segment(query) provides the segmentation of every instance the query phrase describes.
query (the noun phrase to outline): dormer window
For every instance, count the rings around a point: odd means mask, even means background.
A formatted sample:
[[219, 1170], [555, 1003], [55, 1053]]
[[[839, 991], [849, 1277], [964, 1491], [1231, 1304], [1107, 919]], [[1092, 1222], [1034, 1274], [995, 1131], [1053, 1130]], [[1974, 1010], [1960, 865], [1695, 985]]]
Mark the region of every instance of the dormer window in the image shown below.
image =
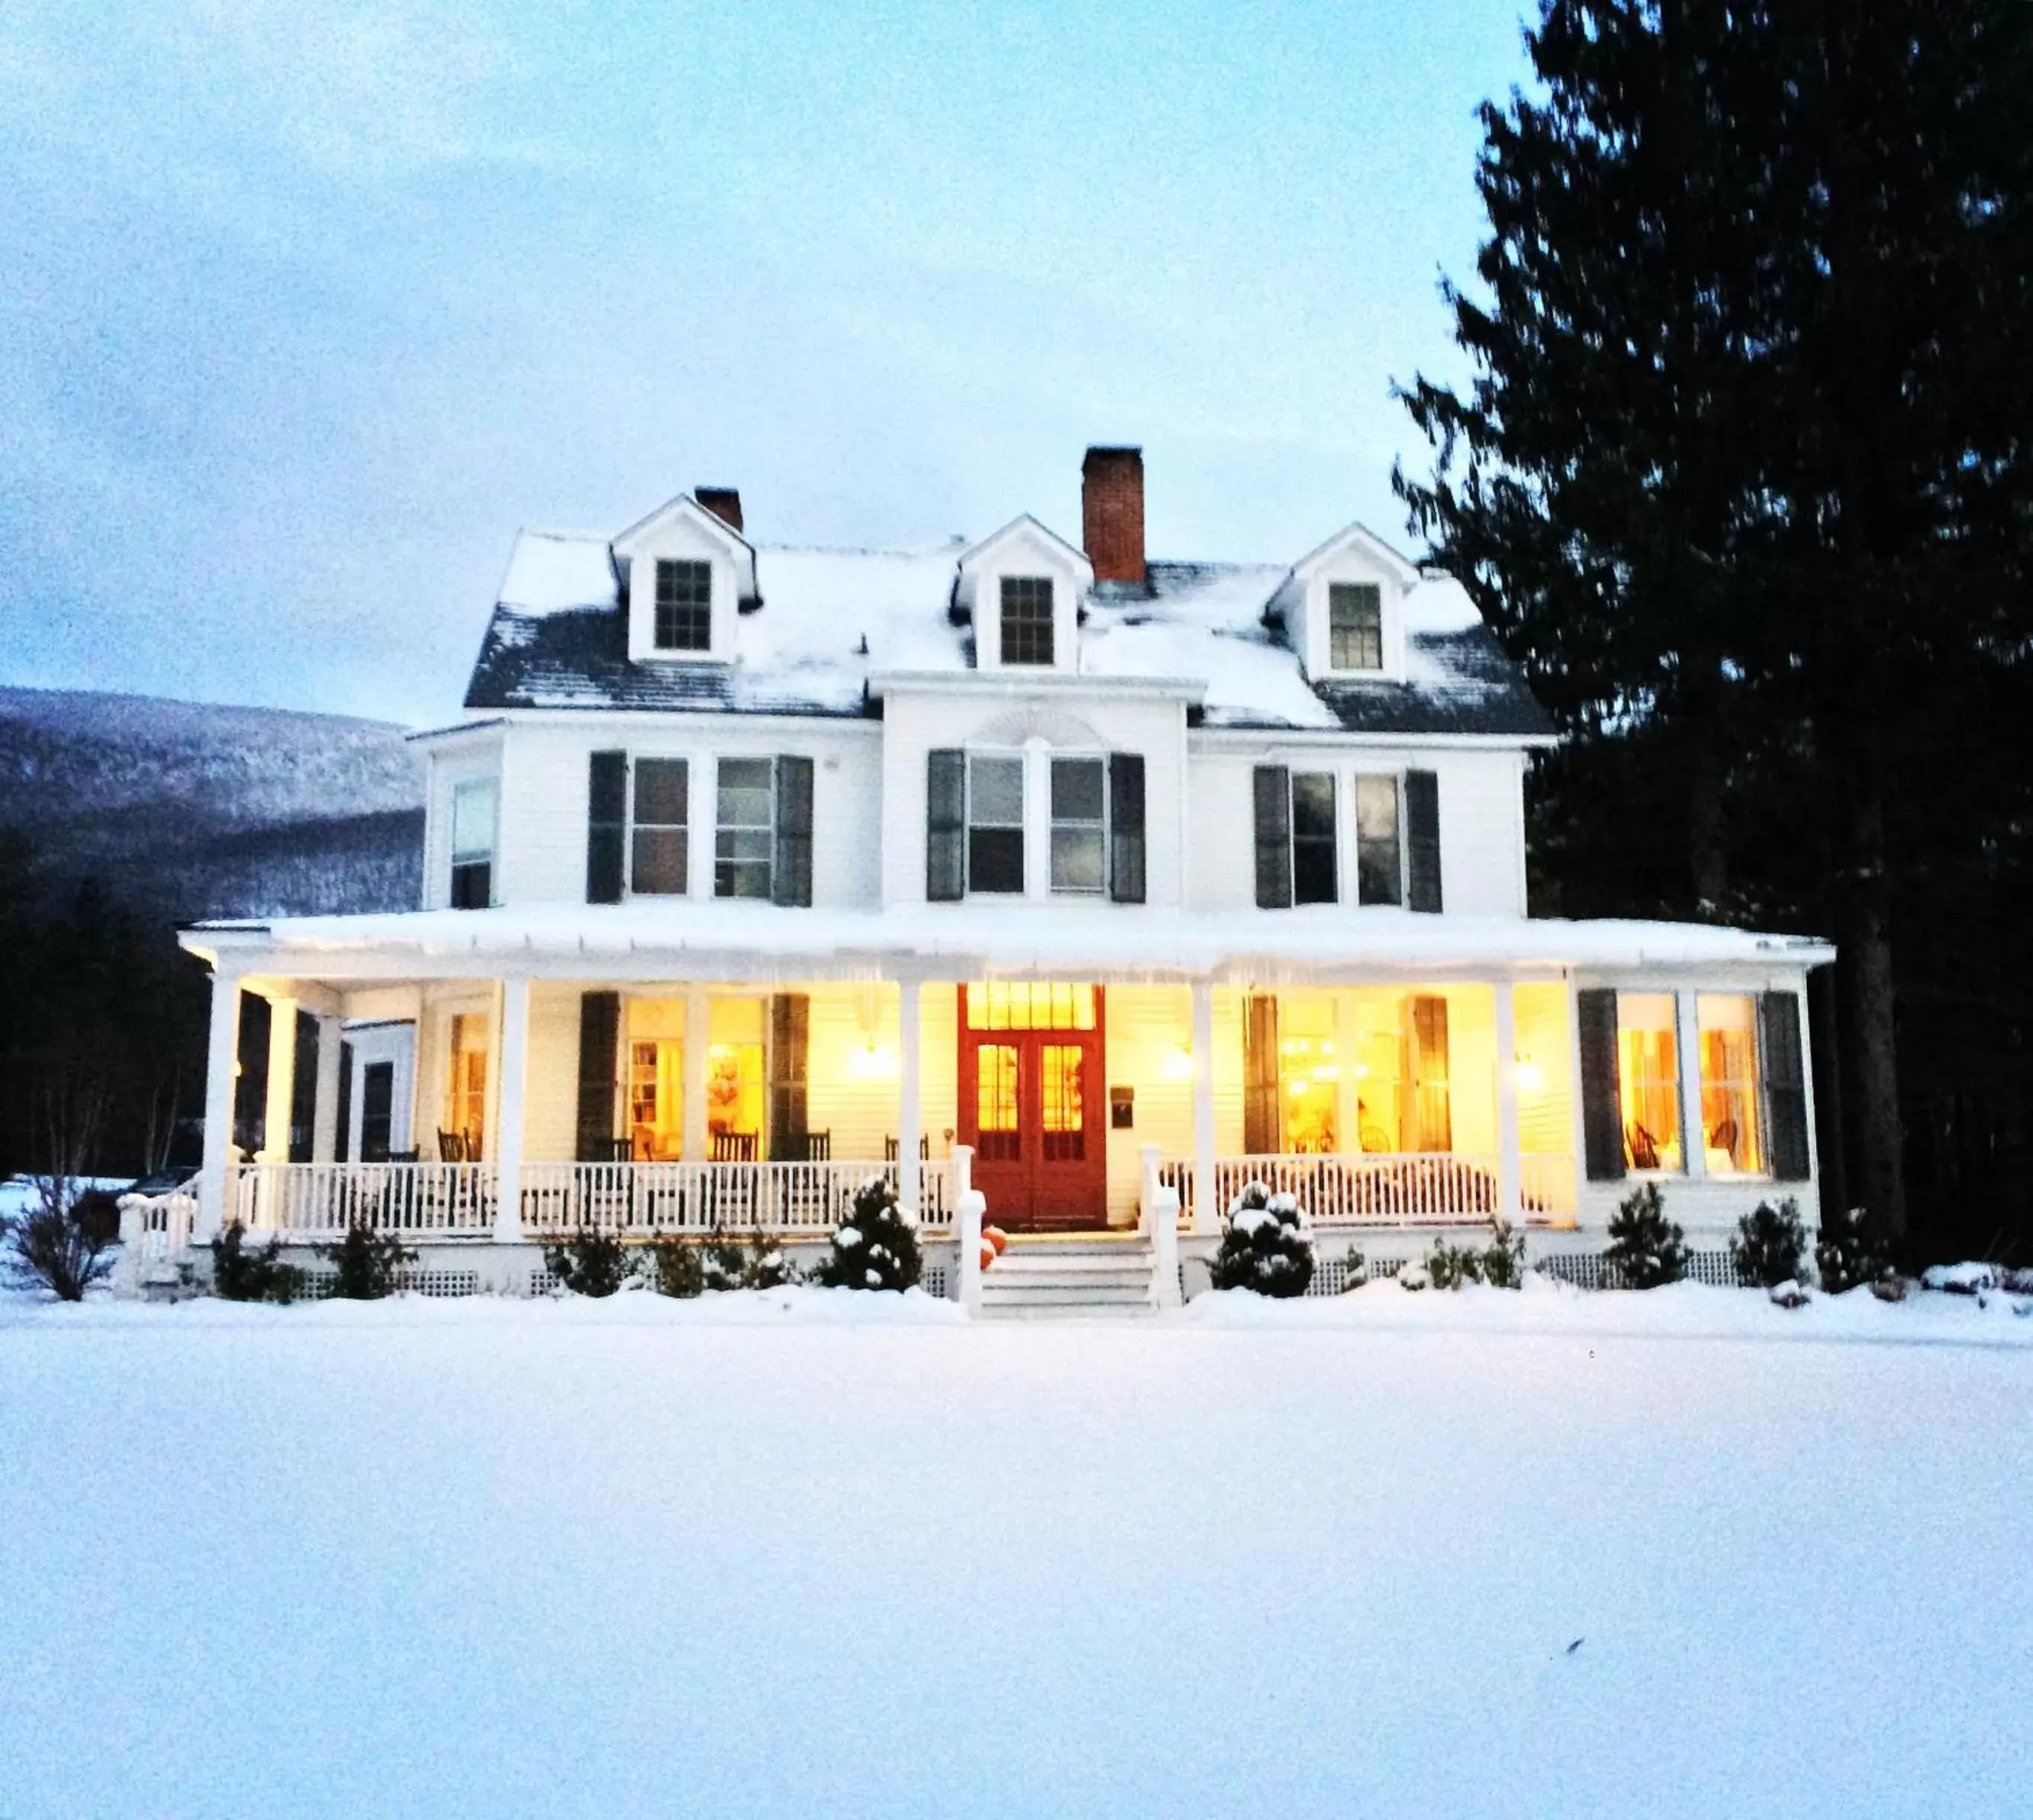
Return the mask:
[[1335, 671], [1376, 671], [1383, 667], [1381, 589], [1375, 584], [1332, 583], [1329, 586], [1330, 667]]
[[1009, 576], [1001, 579], [1000, 655], [1003, 664], [1051, 667], [1054, 662], [1053, 581], [1047, 577]]
[[711, 564], [706, 561], [660, 558], [655, 563], [654, 645], [658, 651], [708, 652], [711, 646]]

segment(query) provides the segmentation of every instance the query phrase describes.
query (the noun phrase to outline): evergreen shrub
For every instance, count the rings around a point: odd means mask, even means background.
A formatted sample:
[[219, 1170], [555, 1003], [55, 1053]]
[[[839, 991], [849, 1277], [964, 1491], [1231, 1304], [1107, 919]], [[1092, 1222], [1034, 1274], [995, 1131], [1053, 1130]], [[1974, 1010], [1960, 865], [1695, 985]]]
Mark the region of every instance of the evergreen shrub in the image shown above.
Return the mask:
[[1247, 1183], [1229, 1208], [1220, 1246], [1211, 1265], [1211, 1280], [1215, 1289], [1245, 1289], [1278, 1299], [1303, 1295], [1312, 1280], [1314, 1263], [1312, 1236], [1304, 1226], [1297, 1202], [1290, 1194], [1271, 1194], [1260, 1181]]
[[264, 1250], [249, 1250], [245, 1245], [245, 1229], [238, 1221], [230, 1223], [211, 1243], [213, 1292], [219, 1297], [234, 1301], [289, 1303], [300, 1298], [305, 1290], [304, 1273], [298, 1267], [280, 1261], [280, 1238], [272, 1238]]
[[918, 1284], [922, 1271], [922, 1256], [915, 1230], [903, 1216], [895, 1187], [884, 1177], [871, 1177], [856, 1190], [850, 1212], [833, 1233], [830, 1253], [817, 1267], [817, 1280], [829, 1287], [901, 1291]]
[[1788, 1281], [1799, 1280], [1806, 1242], [1795, 1200], [1788, 1197], [1776, 1206], [1764, 1201], [1739, 1220], [1737, 1233], [1730, 1243], [1731, 1258], [1739, 1281], [1769, 1289]]
[[749, 1261], [743, 1246], [721, 1226], [716, 1226], [700, 1254], [702, 1287], [709, 1293], [737, 1291], [748, 1286]]
[[1687, 1258], [1683, 1228], [1666, 1216], [1662, 1194], [1657, 1183], [1647, 1183], [1625, 1198], [1610, 1222], [1605, 1254], [1622, 1286], [1642, 1291], [1680, 1280], [1687, 1273]]
[[700, 1296], [706, 1288], [702, 1248], [672, 1237], [663, 1236], [653, 1240], [647, 1248], [651, 1280], [658, 1295], [687, 1300]]
[[336, 1246], [322, 1248], [320, 1254], [335, 1266], [329, 1293], [338, 1299], [368, 1300], [383, 1299], [395, 1291], [396, 1273], [402, 1265], [414, 1261], [415, 1254], [404, 1247], [397, 1235], [378, 1234], [367, 1222], [350, 1222], [343, 1239]]
[[567, 1237], [562, 1243], [545, 1247], [545, 1263], [563, 1287], [575, 1295], [597, 1298], [612, 1296], [635, 1273], [636, 1262], [619, 1235], [582, 1227]]
[[1860, 1286], [1875, 1286], [1897, 1280], [1892, 1251], [1862, 1207], [1850, 1209], [1823, 1226], [1814, 1251], [1821, 1285], [1831, 1294], [1840, 1294]]

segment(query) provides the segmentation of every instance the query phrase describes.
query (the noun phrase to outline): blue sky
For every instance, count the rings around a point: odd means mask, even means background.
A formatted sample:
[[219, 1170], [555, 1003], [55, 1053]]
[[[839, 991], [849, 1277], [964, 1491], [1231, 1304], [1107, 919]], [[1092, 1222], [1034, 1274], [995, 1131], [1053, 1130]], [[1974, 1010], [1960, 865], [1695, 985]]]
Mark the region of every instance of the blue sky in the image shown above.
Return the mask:
[[0, 21], [0, 680], [315, 708], [427, 722], [454, 712], [516, 527], [527, 523], [615, 528], [698, 482], [736, 484], [759, 540], [907, 546], [988, 529], [1025, 509], [1077, 539], [1079, 458], [1090, 441], [1143, 443], [1154, 555], [1284, 559], [1353, 517], [1408, 544], [1387, 479], [1394, 454], [1421, 457], [1389, 383], [1458, 368], [1435, 281], [1468, 273], [1477, 237], [1475, 104], [1525, 77], [1515, 0], [1384, 4], [773, 5], [399, 4], [377, 0], [187, 0], [181, 6], [11, 0]]

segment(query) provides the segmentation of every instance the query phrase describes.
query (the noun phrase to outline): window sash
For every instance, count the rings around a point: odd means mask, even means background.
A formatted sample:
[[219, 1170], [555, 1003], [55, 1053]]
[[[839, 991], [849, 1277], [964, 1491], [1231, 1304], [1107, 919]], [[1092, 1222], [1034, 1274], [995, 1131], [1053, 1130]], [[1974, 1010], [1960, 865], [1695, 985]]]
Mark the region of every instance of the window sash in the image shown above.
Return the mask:
[[654, 646], [660, 650], [709, 650], [711, 630], [711, 564], [706, 561], [658, 558], [655, 565]]
[[493, 779], [463, 781], [455, 787], [452, 798], [449, 897], [450, 907], [460, 910], [486, 908], [491, 902], [492, 865], [496, 835], [497, 791]]
[[638, 759], [633, 768], [633, 815], [631, 826], [630, 891], [635, 895], [683, 895], [687, 889], [689, 764], [683, 759]]
[[1358, 775], [1355, 779], [1358, 903], [1397, 906], [1403, 900], [1402, 824], [1398, 779], [1394, 775]]
[[1024, 891], [1024, 761], [1020, 757], [970, 754], [967, 764], [967, 854], [968, 892], [1020, 895]]
[[715, 897], [769, 899], [772, 895], [775, 819], [774, 761], [768, 758], [719, 760], [716, 784]]
[[1010, 665], [1050, 666], [1054, 662], [1054, 584], [1049, 577], [1005, 577], [1001, 581], [1000, 645], [1002, 663]]
[[1054, 758], [1051, 761], [1050, 888], [1054, 894], [1099, 896], [1107, 889], [1107, 763], [1104, 758]]
[[1681, 1123], [1680, 1076], [1683, 1064], [1676, 994], [1619, 992], [1616, 998], [1618, 1078], [1623, 1141], [1629, 1169], [1638, 1173], [1683, 1173], [1686, 1166]]
[[1338, 901], [1335, 773], [1329, 772], [1293, 772], [1290, 777], [1293, 871], [1293, 900], [1295, 904], [1333, 903]]
[[1378, 671], [1383, 667], [1380, 587], [1372, 584], [1334, 583], [1329, 588], [1330, 667], [1335, 671]]

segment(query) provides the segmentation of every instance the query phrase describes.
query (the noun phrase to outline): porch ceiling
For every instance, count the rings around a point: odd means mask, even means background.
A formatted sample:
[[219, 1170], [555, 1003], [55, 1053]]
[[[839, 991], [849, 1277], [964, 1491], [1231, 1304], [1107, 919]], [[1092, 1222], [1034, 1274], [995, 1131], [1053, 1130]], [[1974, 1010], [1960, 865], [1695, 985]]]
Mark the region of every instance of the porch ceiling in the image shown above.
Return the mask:
[[332, 980], [475, 977], [770, 980], [1071, 977], [1120, 981], [1274, 984], [1552, 974], [1806, 969], [1833, 961], [1834, 949], [1815, 940], [1689, 924], [1421, 915], [1399, 910], [1331, 909], [1207, 914], [1094, 905], [913, 906], [878, 912], [781, 908], [751, 903], [634, 903], [613, 906], [553, 906], [200, 924], [182, 932], [185, 947], [237, 974], [272, 974]]

